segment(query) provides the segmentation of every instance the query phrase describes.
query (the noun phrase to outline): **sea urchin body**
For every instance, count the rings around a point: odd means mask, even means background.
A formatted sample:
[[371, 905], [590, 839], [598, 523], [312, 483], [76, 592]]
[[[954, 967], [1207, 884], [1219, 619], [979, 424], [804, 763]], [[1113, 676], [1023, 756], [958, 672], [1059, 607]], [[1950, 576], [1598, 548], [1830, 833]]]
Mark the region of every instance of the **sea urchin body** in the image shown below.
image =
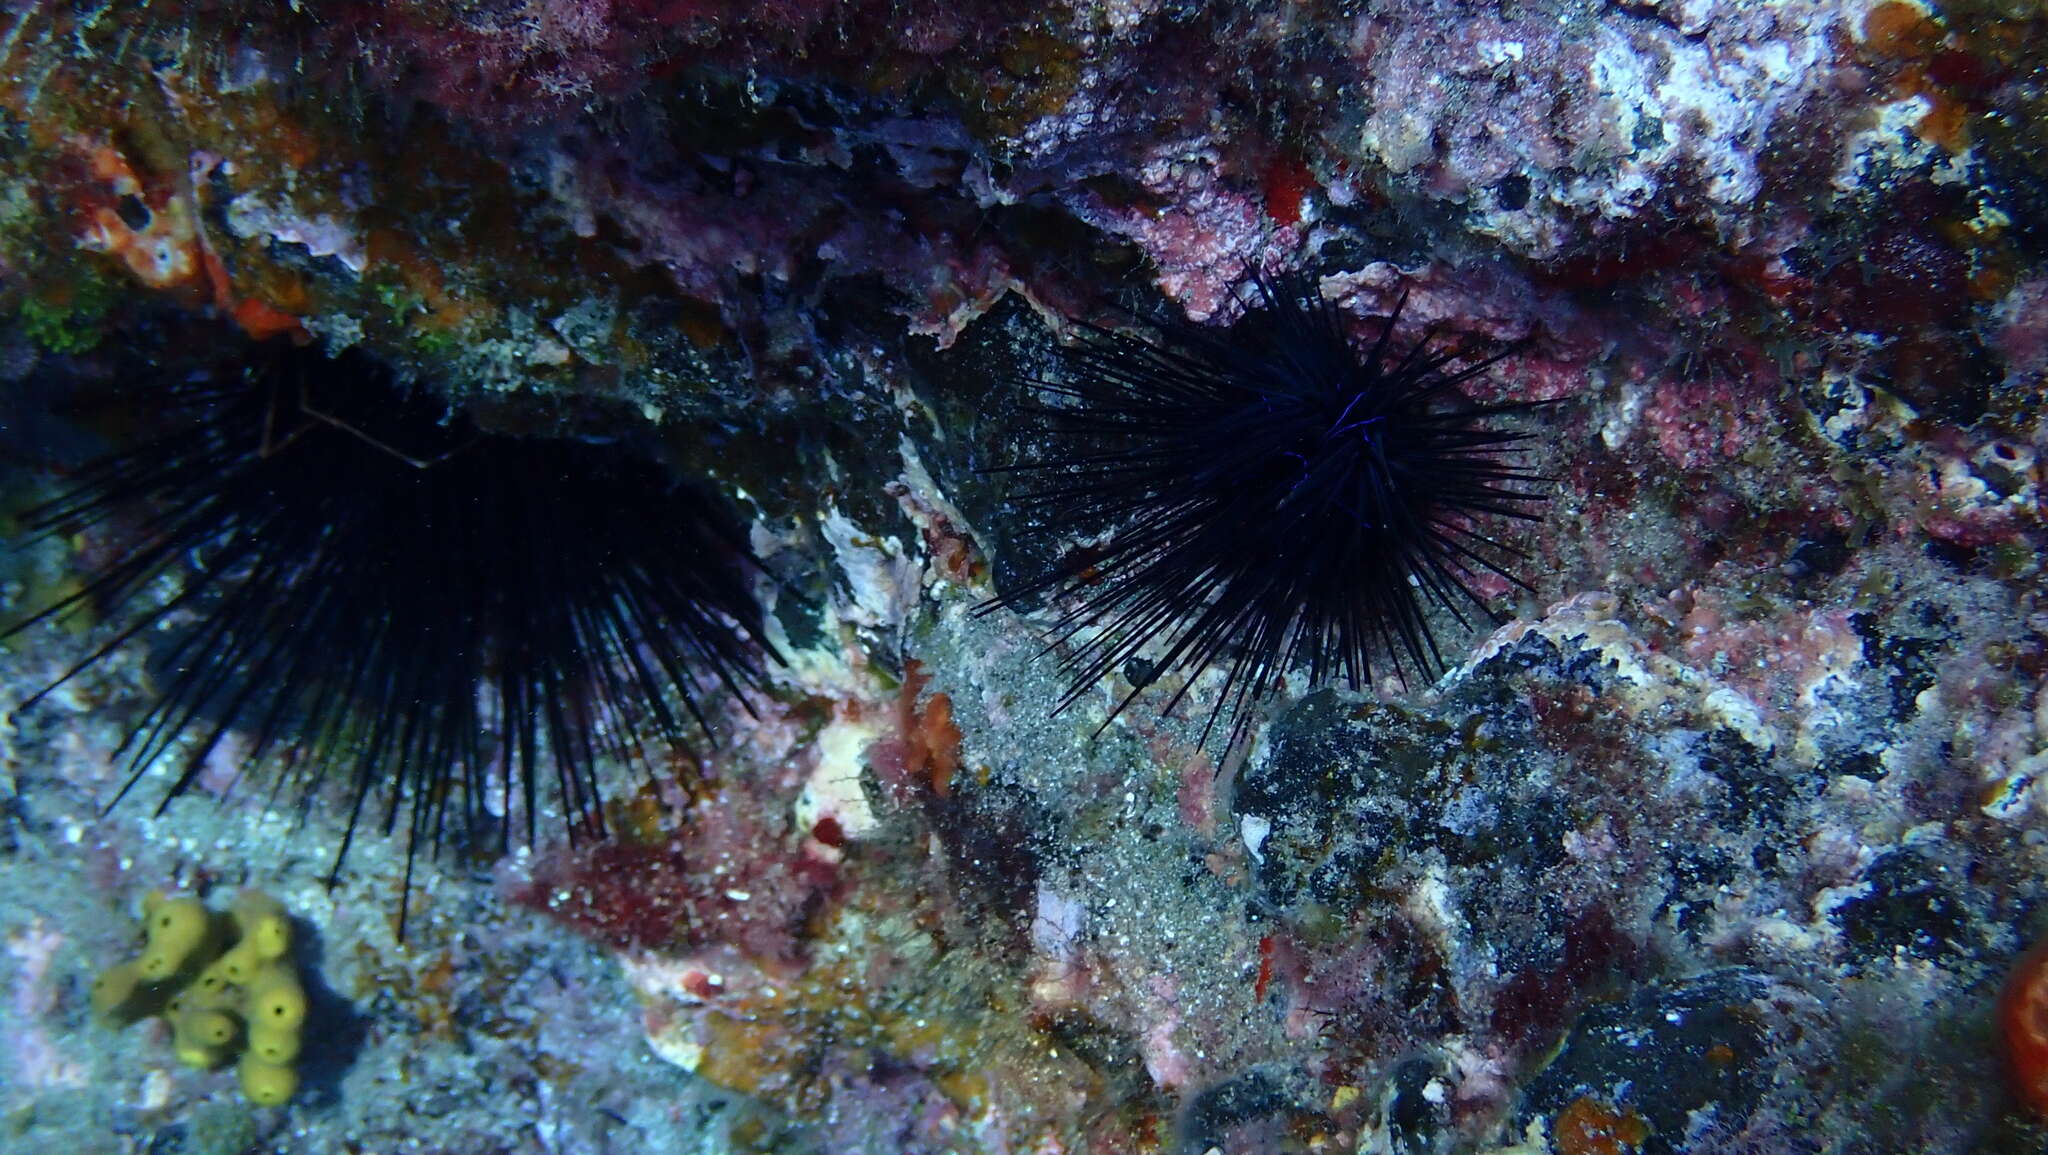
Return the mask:
[[[333, 789], [348, 808], [336, 868], [365, 820], [391, 832], [403, 816], [411, 849], [438, 846], [446, 834], [503, 841], [521, 815], [528, 835], [551, 799], [575, 836], [603, 832], [597, 772], [600, 755], [641, 763], [651, 743], [682, 744], [707, 692], [756, 680], [764, 647], [743, 535], [707, 497], [627, 451], [571, 440], [485, 434], [363, 356], [269, 347], [222, 377], [167, 386], [170, 431], [89, 464], [58, 497], [30, 516], [31, 528], [51, 532], [116, 522], [127, 548], [88, 576], [82, 590], [29, 622], [93, 605], [106, 608], [119, 628], [59, 683], [149, 633], [159, 692], [122, 743], [131, 790], [149, 768], [175, 753], [180, 766], [163, 802], [188, 790], [231, 732], [246, 738], [245, 766], [282, 753], [278, 780], [302, 800]], [[180, 575], [176, 593], [160, 603], [144, 593], [162, 574]]]
[[[1242, 723], [1245, 708], [1298, 667], [1315, 683], [1367, 684], [1377, 663], [1428, 673], [1444, 665], [1427, 617], [1434, 605], [1463, 620], [1460, 602], [1485, 612], [1472, 580], [1482, 570], [1523, 585], [1506, 567], [1518, 554], [1476, 528], [1484, 517], [1531, 518], [1540, 479], [1502, 459], [1526, 434], [1494, 428], [1490, 419], [1530, 405], [1468, 403], [1458, 388], [1499, 360], [1436, 347], [1429, 333], [1404, 348], [1394, 343], [1399, 307], [1361, 350], [1311, 281], [1263, 282], [1248, 314], [1226, 331], [1173, 319], [1144, 334], [1091, 327], [1061, 355], [1059, 379], [1034, 381], [1061, 446], [1045, 460], [1010, 467], [1050, 478], [1024, 501], [1049, 525], [1093, 542], [983, 608], [1016, 605], [1049, 594], [1064, 607], [1052, 634], [1070, 683], [1063, 709], [1110, 671], [1125, 667], [1189, 675], [1164, 707], [1171, 711], [1206, 667], [1221, 666], [1226, 677], [1202, 740], [1226, 711]], [[1113, 713], [1123, 710], [1152, 677], [1141, 675]]]

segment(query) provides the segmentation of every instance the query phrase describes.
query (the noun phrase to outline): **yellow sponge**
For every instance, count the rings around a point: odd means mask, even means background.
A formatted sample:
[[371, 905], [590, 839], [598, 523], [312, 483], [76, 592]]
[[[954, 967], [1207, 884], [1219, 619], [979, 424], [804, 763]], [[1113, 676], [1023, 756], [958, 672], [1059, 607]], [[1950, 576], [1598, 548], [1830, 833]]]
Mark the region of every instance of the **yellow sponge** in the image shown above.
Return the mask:
[[210, 1067], [217, 1066], [240, 1031], [240, 1025], [234, 1017], [223, 1011], [182, 1007], [170, 1014], [175, 1050], [181, 1060], [193, 1066]]
[[211, 1047], [222, 1047], [232, 1041], [240, 1029], [234, 1017], [223, 1011], [190, 1007], [180, 1008], [170, 1016], [174, 1034], [178, 1037]]
[[189, 1041], [179, 1041], [174, 1038], [174, 1053], [180, 1063], [193, 1069], [209, 1070], [220, 1066], [225, 1057], [225, 1051]]
[[246, 1014], [251, 1024], [260, 1024], [267, 1030], [295, 1030], [303, 1023], [306, 1011], [306, 998], [297, 978], [288, 967], [280, 964], [270, 964], [259, 971], [249, 984]]
[[107, 1021], [125, 1021], [135, 1016], [134, 1006], [143, 987], [140, 963], [132, 961], [119, 964], [103, 972], [95, 978], [90, 991], [91, 1004], [96, 1015]]
[[284, 958], [290, 951], [290, 919], [283, 907], [273, 898], [255, 890], [246, 890], [236, 899], [230, 910], [239, 935], [238, 949], [246, 948], [253, 957], [261, 961], [274, 961]]
[[252, 1104], [280, 1106], [294, 1095], [298, 1081], [293, 1065], [301, 1050], [301, 1031], [309, 1008], [304, 988], [291, 961], [291, 917], [277, 901], [257, 891], [245, 891], [223, 916], [211, 912], [196, 898], [168, 898], [153, 891], [143, 903], [144, 948], [139, 958], [107, 968], [93, 983], [91, 1000], [95, 1013], [108, 1023], [123, 1024], [145, 1015], [162, 1015], [170, 1027], [176, 1059], [189, 1066], [207, 1069], [238, 1059], [243, 1094]]
[[268, 1063], [245, 1055], [240, 1064], [240, 1078], [244, 1095], [251, 1103], [261, 1106], [276, 1106], [288, 1101], [296, 1090], [297, 1078], [295, 1070], [290, 1066]]
[[202, 977], [212, 977], [231, 985], [246, 985], [252, 980], [260, 968], [268, 961], [258, 954], [254, 946], [245, 939], [238, 942], [220, 955], [208, 968]]
[[154, 893], [145, 902], [145, 950], [138, 962], [140, 977], [151, 980], [167, 979], [181, 971], [207, 943], [212, 925], [212, 915], [200, 900], [193, 898], [168, 899]]
[[246, 1053], [249, 1057], [273, 1064], [287, 1064], [297, 1057], [300, 1047], [300, 1035], [296, 1029], [276, 1029], [253, 1025], [248, 1029]]
[[242, 1000], [237, 988], [236, 980], [230, 978], [229, 969], [221, 965], [227, 956], [223, 955], [198, 973], [189, 985], [180, 992], [178, 998], [189, 1004], [215, 1008], [237, 1008]]

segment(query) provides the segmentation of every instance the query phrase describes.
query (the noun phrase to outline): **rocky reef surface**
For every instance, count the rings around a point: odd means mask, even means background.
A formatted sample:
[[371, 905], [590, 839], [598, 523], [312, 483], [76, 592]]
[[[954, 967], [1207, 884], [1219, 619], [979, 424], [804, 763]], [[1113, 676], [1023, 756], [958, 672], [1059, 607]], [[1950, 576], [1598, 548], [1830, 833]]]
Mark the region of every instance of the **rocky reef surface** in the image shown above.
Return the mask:
[[[364, 834], [328, 886], [342, 808], [239, 788], [236, 749], [214, 750], [195, 796], [157, 811], [155, 776], [122, 801], [119, 746], [162, 673], [138, 641], [0, 730], [0, 1148], [26, 1152], [1558, 1152], [2038, 1152], [2048, 1137], [2042, 1056], [2005, 1041], [2042, 1023], [2001, 993], [2048, 926], [2048, 607], [2042, 600], [2048, 377], [2048, 9], [2036, 0], [1527, 1], [917, 0], [190, 0], [131, 5], [0, 1], [0, 382], [6, 506], [21, 509], [150, 408], [81, 421], [73, 401], [275, 340], [370, 354], [491, 430], [652, 444], [744, 513], [784, 666], [714, 708], [716, 741], [608, 782], [611, 841], [444, 855], [420, 869], [405, 941], [396, 935], [405, 846]], [[1533, 592], [1480, 582], [1499, 622], [1439, 620], [1447, 672], [1271, 695], [1240, 747], [1199, 740], [1221, 679], [1151, 687], [1111, 719], [1144, 670], [1113, 675], [1065, 710], [1041, 615], [975, 612], [1072, 546], [999, 468], [1045, 451], [1026, 382], [1055, 371], [1061, 334], [1164, 310], [1226, 326], [1256, 276], [1301, 273], [1363, 334], [1379, 316], [1507, 350], [1473, 398], [1544, 402], [1513, 419], [1551, 496], [1535, 521], [1501, 530]], [[143, 893], [251, 886], [295, 913], [312, 1006], [292, 1102], [248, 1109], [225, 1074], [179, 1069], [167, 1041], [116, 1037], [91, 1023], [90, 977], [123, 956]], [[121, 539], [108, 526], [61, 540], [15, 539], [0, 565], [12, 617], [41, 604]], [[106, 636], [39, 627], [7, 639], [0, 685], [25, 699]]]

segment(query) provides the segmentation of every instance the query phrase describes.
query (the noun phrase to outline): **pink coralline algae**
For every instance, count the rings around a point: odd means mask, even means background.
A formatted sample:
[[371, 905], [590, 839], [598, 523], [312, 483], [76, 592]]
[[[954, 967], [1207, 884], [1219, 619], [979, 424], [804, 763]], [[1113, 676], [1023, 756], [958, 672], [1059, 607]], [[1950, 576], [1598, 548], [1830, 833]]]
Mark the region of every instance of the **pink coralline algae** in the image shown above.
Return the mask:
[[[425, 0], [373, 6], [338, 5], [320, 32], [344, 51], [357, 52], [396, 89], [484, 122], [509, 125], [573, 115], [590, 103], [631, 93], [676, 67], [675, 55], [696, 52], [727, 61], [782, 52], [800, 53], [812, 37], [855, 16], [862, 5], [841, 0], [783, 0], [759, 4], [722, 0], [529, 0], [480, 8], [459, 8]], [[906, 20], [912, 26], [946, 20], [941, 16]]]
[[[1734, 4], [1696, 3], [1676, 12], [1658, 8], [1650, 18], [1579, 27], [1546, 13], [1449, 19], [1453, 4], [1424, 0], [1357, 16], [1347, 47], [1374, 109], [1352, 147], [1403, 183], [1437, 197], [1477, 203], [1479, 226], [1528, 256], [1545, 256], [1655, 220], [1656, 207], [1681, 187], [1718, 211], [1742, 212], [1757, 199], [1765, 181], [1759, 160], [1774, 139], [1798, 135], [1797, 121], [1840, 97], [1831, 81], [1836, 41], [1848, 28], [1847, 13], [1821, 0], [1774, 6], [1768, 12]], [[1502, 200], [1500, 186], [1512, 179], [1518, 191]]]
[[1997, 311], [1998, 327], [1995, 339], [2006, 359], [2008, 373], [2021, 378], [2048, 370], [2048, 279], [2035, 279], [2016, 285], [2000, 303]]
[[1848, 611], [1792, 613], [1778, 619], [1753, 622], [1733, 621], [1718, 600], [1702, 594], [1676, 626], [1684, 639], [1682, 653], [1697, 667], [1715, 672], [1772, 718], [1808, 719], [1822, 706], [1818, 699], [1830, 685], [1846, 686], [1854, 668], [1863, 661], [1862, 645], [1850, 624]]
[[1688, 471], [1710, 468], [1738, 455], [1754, 435], [1744, 428], [1747, 418], [1741, 402], [1742, 392], [1727, 380], [1679, 381], [1658, 387], [1643, 414], [1659, 449], [1672, 463]]
[[84, 1086], [90, 1073], [83, 1063], [66, 1053], [66, 1047], [52, 1036], [48, 1021], [58, 1006], [57, 974], [53, 974], [53, 962], [67, 938], [37, 920], [8, 935], [6, 946], [12, 966], [8, 1012], [10, 1041], [8, 1062], [12, 1099], [17, 1102], [25, 1092]]
[[1972, 448], [1966, 445], [1951, 445], [1930, 455], [1920, 493], [1924, 500], [1918, 520], [1920, 528], [1938, 540], [1973, 549], [2012, 541], [2043, 524], [2043, 477], [2035, 448], [2001, 441]]
[[[521, 879], [508, 880], [509, 895], [616, 949], [631, 951], [697, 949], [719, 944], [771, 970], [798, 964], [805, 954], [806, 921], [840, 885], [836, 825], [799, 829], [793, 819], [800, 778], [788, 772], [697, 785], [695, 794], [641, 795], [629, 820], [636, 825], [621, 838], [541, 856]], [[777, 727], [763, 726], [762, 734], [777, 734]]]
[[1196, 142], [1165, 146], [1138, 169], [1146, 197], [1117, 205], [1089, 197], [1076, 207], [1076, 215], [1109, 233], [1128, 237], [1154, 261], [1160, 291], [1179, 302], [1189, 317], [1198, 320], [1216, 316], [1224, 307], [1232, 286], [1251, 276], [1271, 272], [1264, 253], [1287, 251], [1299, 245], [1300, 233], [1287, 225], [1274, 227], [1265, 204], [1250, 190], [1233, 189], [1218, 179], [1216, 153]]

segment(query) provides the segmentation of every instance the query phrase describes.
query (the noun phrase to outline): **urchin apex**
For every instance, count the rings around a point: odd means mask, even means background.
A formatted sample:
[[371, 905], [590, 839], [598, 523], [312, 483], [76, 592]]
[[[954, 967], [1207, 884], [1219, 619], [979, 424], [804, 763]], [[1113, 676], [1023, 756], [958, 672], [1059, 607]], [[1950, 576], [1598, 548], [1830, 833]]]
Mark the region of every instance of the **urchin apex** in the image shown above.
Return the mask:
[[[633, 453], [572, 439], [501, 436], [478, 428], [365, 355], [268, 346], [210, 376], [155, 386], [169, 412], [165, 432], [88, 464], [26, 520], [43, 534], [104, 525], [123, 546], [72, 594], [1, 633], [91, 607], [112, 618], [112, 634], [61, 677], [57, 686], [146, 635], [159, 691], [121, 742], [129, 793], [152, 766], [171, 760], [176, 773], [162, 804], [189, 790], [233, 734], [246, 743], [239, 764], [276, 766], [272, 786], [300, 799], [337, 793], [346, 812], [336, 871], [362, 825], [407, 832], [406, 897], [416, 850], [485, 837], [502, 847], [521, 818], [530, 841], [543, 808], [559, 809], [573, 838], [603, 833], [599, 758], [646, 766], [706, 726], [700, 707], [710, 692], [758, 683], [767, 646], [744, 534], [710, 496]], [[146, 592], [167, 574], [178, 579], [167, 601]]]
[[[1069, 685], [1058, 707], [1064, 710], [1113, 669], [1130, 668], [1187, 675], [1162, 709], [1172, 711], [1204, 668], [1221, 667], [1225, 683], [1201, 733], [1205, 744], [1222, 714], [1233, 716], [1232, 741], [1242, 734], [1247, 708], [1297, 668], [1313, 682], [1367, 686], [1376, 667], [1432, 674], [1446, 665], [1427, 617], [1438, 606], [1464, 624], [1466, 607], [1493, 616], [1473, 585], [1482, 571], [1529, 589], [1509, 568], [1522, 555], [1479, 528], [1490, 518], [1534, 519], [1543, 479], [1506, 460], [1530, 434], [1499, 429], [1492, 420], [1540, 403], [1473, 404], [1458, 389], [1505, 356], [1440, 345], [1432, 329], [1405, 347], [1394, 340], [1404, 299], [1361, 347], [1312, 280], [1258, 281], [1245, 316], [1225, 330], [1167, 318], [1128, 332], [1089, 326], [1060, 353], [1055, 379], [1031, 380], [1058, 446], [1048, 458], [1006, 467], [1046, 479], [1019, 501], [1064, 535], [1095, 540], [980, 608], [985, 612], [1050, 597], [1060, 609], [1049, 640]], [[1140, 675], [1109, 717], [1127, 708], [1153, 676]]]

